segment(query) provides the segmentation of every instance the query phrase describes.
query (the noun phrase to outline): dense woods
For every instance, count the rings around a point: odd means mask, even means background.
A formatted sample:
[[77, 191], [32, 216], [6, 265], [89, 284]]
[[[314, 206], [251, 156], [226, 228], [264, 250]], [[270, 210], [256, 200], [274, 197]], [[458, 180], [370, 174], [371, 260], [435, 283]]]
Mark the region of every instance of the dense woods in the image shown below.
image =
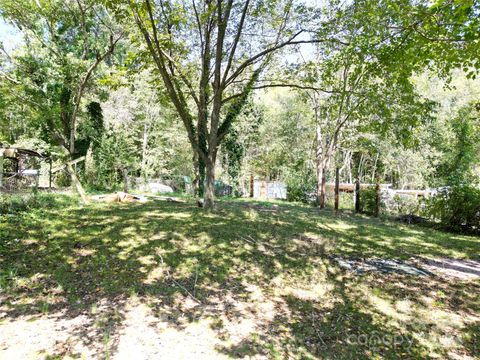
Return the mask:
[[332, 2], [321, 5], [290, 1], [254, 2], [104, 2], [74, 1], [63, 7], [62, 2], [2, 1], [2, 28], [11, 33], [2, 39], [1, 68], [1, 141], [13, 145], [32, 142], [62, 159], [90, 155], [90, 165], [66, 170], [84, 199], [84, 188], [116, 188], [128, 177], [189, 176], [198, 195], [205, 198], [205, 207], [213, 206], [215, 179], [234, 185], [238, 194], [246, 195], [250, 175], [288, 182], [293, 195], [299, 186], [316, 193], [318, 206], [325, 207], [325, 183], [333, 180], [334, 168], [339, 165], [341, 181], [388, 182], [400, 188], [421, 188], [451, 185], [477, 176], [478, 150], [475, 137], [478, 124], [476, 69], [479, 65], [477, 3], [440, 1], [433, 4], [425, 3], [361, 1], [350, 4]]

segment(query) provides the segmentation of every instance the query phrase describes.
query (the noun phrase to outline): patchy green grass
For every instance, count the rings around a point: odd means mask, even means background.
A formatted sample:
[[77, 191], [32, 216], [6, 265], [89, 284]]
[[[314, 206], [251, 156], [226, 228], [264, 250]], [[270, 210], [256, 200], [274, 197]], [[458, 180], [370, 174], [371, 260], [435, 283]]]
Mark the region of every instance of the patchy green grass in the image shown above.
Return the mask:
[[[118, 355], [142, 353], [149, 358], [240, 358], [346, 358], [474, 358], [480, 355], [479, 342], [480, 282], [473, 280], [466, 281], [379, 273], [356, 276], [339, 268], [333, 258], [380, 258], [405, 260], [414, 256], [479, 260], [480, 238], [448, 234], [424, 228], [396, 224], [346, 213], [338, 215], [304, 206], [285, 203], [263, 203], [239, 200], [220, 202], [216, 211], [210, 212], [197, 208], [194, 202], [180, 203], [153, 201], [143, 204], [111, 204], [95, 203], [84, 207], [73, 204], [37, 209], [13, 216], [2, 216], [0, 226], [0, 358], [25, 357], [53, 358], [74, 357], [114, 358]], [[20, 347], [22, 339], [28, 344]]]

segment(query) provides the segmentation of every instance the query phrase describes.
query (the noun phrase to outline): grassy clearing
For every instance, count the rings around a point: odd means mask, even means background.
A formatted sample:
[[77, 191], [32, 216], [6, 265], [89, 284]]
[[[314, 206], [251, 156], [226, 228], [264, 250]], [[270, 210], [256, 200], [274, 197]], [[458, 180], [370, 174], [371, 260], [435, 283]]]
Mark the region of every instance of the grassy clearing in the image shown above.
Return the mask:
[[[33, 210], [17, 216], [3, 216], [0, 227], [0, 357], [15, 354], [14, 343], [30, 331], [53, 328], [50, 332], [51, 339], [39, 340], [41, 332], [28, 339], [33, 345], [23, 349], [22, 355], [33, 357], [110, 357], [140, 350], [150, 358], [214, 358], [366, 358], [474, 358], [480, 354], [480, 282], [453, 280], [436, 277], [427, 278], [395, 274], [371, 274], [355, 276], [338, 268], [332, 257], [407, 259], [413, 256], [432, 258], [446, 257], [479, 260], [480, 238], [448, 234], [424, 228], [401, 225], [344, 213], [340, 215], [303, 206], [242, 201], [221, 201], [216, 211], [210, 213], [196, 207], [193, 201], [184, 204], [154, 201], [143, 204], [94, 204], [84, 207], [73, 204]], [[7, 334], [20, 337], [13, 342]]]

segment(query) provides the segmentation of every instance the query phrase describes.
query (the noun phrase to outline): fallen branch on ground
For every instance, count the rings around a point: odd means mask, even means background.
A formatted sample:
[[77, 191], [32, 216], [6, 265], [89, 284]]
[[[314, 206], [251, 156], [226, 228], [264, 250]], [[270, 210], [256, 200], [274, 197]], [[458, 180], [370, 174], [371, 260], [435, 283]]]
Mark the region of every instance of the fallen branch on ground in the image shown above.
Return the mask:
[[186, 201], [185, 200], [173, 197], [168, 197], [152, 195], [142, 195], [148, 198], [170, 202], [181, 203], [186, 203]]
[[[197, 298], [186, 288], [173, 278], [173, 277], [168, 269], [166, 269], [167, 277], [170, 280], [176, 285], [187, 293], [193, 300], [202, 305], [203, 303]], [[162, 265], [163, 264], [164, 266], [165, 263], [162, 256], [161, 255], [157, 255], [160, 257]], [[195, 291], [196, 284], [197, 280], [197, 278], [196, 276], [194, 290]], [[197, 269], [197, 276], [198, 274], [198, 267]]]

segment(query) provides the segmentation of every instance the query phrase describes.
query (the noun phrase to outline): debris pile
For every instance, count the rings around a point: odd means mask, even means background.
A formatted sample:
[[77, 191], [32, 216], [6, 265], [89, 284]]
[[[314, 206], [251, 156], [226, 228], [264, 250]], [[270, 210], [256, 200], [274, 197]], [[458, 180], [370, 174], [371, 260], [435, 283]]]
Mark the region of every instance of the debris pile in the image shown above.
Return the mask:
[[118, 193], [110, 194], [93, 196], [92, 199], [94, 200], [112, 203], [123, 202], [121, 203], [127, 202], [125, 203], [134, 202], [147, 202], [148, 200], [145, 196], [129, 194], [130, 193], [120, 192], [116, 192]]
[[117, 192], [112, 194], [105, 194], [92, 196], [92, 200], [105, 202], [110, 203], [126, 203], [137, 202], [144, 203], [150, 200], [150, 199], [170, 202], [179, 203], [186, 203], [185, 200], [174, 197], [166, 197], [151, 195], [145, 195], [131, 194], [124, 192]]

